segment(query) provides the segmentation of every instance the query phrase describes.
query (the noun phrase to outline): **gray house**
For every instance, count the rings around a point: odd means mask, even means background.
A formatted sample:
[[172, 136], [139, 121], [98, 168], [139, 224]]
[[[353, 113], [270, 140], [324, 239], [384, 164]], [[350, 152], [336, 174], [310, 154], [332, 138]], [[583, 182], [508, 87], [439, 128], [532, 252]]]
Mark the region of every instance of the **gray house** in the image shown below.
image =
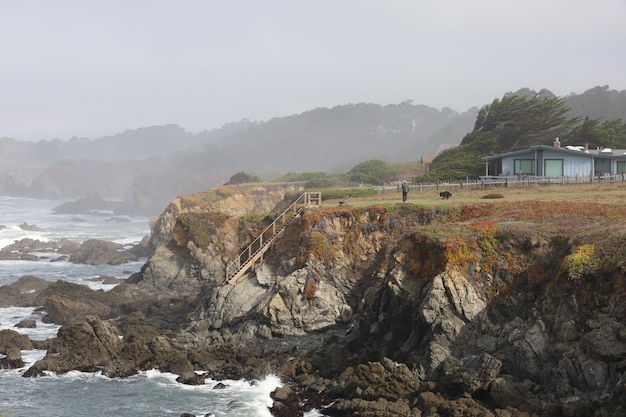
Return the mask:
[[532, 146], [528, 149], [480, 158], [485, 162], [485, 176], [517, 176], [558, 177], [573, 177], [626, 174], [626, 149], [619, 150], [607, 148], [591, 150], [581, 146], [568, 146], [561, 148], [558, 139], [553, 146], [541, 145]]

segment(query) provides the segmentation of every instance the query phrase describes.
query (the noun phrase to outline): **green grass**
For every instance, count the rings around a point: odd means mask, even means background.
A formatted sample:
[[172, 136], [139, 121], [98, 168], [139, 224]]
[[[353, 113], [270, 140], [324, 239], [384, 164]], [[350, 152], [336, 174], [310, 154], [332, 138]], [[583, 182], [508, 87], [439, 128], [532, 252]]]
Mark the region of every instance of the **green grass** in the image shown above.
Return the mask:
[[[457, 187], [450, 189], [454, 195], [448, 200], [439, 199], [438, 190], [430, 189], [421, 191], [411, 190], [408, 196], [408, 203], [429, 206], [451, 206], [466, 203], [501, 203], [505, 201], [522, 201], [526, 200], [545, 201], [587, 202], [621, 204], [626, 200], [626, 182], [618, 182], [614, 183], [592, 184], [576, 184], [506, 188], [493, 188], [461, 190]], [[346, 203], [351, 206], [360, 207], [378, 204], [402, 204], [402, 195], [399, 191], [386, 194], [351, 198]], [[334, 207], [339, 205], [338, 199], [332, 194], [322, 192], [323, 207]], [[503, 198], [489, 199], [483, 197], [495, 193], [501, 194]], [[440, 188], [441, 191], [446, 190], [445, 186]]]

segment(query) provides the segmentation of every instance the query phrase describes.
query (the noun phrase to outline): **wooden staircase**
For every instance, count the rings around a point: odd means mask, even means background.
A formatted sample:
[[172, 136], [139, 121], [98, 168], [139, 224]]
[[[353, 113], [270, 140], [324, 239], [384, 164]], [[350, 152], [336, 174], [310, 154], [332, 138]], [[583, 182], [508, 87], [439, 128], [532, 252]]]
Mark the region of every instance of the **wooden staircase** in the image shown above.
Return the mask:
[[307, 208], [312, 206], [319, 207], [321, 204], [321, 192], [306, 192], [299, 197], [284, 211], [245, 248], [240, 253], [236, 258], [227, 265], [225, 273], [227, 282], [231, 285], [238, 280], [241, 276], [251, 269], [258, 260], [262, 260], [263, 254], [271, 247], [271, 243], [281, 235], [294, 218]]

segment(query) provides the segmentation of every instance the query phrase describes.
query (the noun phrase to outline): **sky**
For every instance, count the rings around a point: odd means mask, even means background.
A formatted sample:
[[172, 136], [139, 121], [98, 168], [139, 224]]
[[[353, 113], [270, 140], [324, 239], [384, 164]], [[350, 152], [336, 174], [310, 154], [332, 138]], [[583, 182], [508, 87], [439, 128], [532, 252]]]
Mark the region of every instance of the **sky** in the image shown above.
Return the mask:
[[245, 119], [260, 121], [302, 113], [311, 109], [355, 103], [395, 104], [408, 100], [440, 109], [446, 107], [461, 112], [481, 106], [520, 88], [547, 89], [559, 96], [582, 93], [594, 87], [607, 85], [614, 90], [626, 90], [626, 0], [365, 0], [0, 0], [0, 137], [29, 140], [81, 137], [95, 138], [153, 125], [177, 124], [193, 134]]

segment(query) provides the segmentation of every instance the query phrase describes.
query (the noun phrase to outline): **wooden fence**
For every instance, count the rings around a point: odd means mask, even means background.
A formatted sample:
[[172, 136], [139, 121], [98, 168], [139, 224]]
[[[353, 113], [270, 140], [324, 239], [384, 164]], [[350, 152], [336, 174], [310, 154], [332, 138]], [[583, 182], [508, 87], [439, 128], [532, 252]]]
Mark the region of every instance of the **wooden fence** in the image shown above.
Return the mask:
[[[614, 175], [588, 176], [560, 177], [516, 176], [483, 176], [476, 179], [469, 179], [458, 181], [447, 181], [423, 183], [413, 183], [408, 186], [411, 192], [435, 192], [458, 189], [468, 189], [505, 188], [558, 185], [575, 184], [585, 184], [611, 182], [619, 182], [626, 181], [626, 173]], [[378, 194], [395, 193], [401, 191], [401, 183], [394, 183], [378, 189]]]

